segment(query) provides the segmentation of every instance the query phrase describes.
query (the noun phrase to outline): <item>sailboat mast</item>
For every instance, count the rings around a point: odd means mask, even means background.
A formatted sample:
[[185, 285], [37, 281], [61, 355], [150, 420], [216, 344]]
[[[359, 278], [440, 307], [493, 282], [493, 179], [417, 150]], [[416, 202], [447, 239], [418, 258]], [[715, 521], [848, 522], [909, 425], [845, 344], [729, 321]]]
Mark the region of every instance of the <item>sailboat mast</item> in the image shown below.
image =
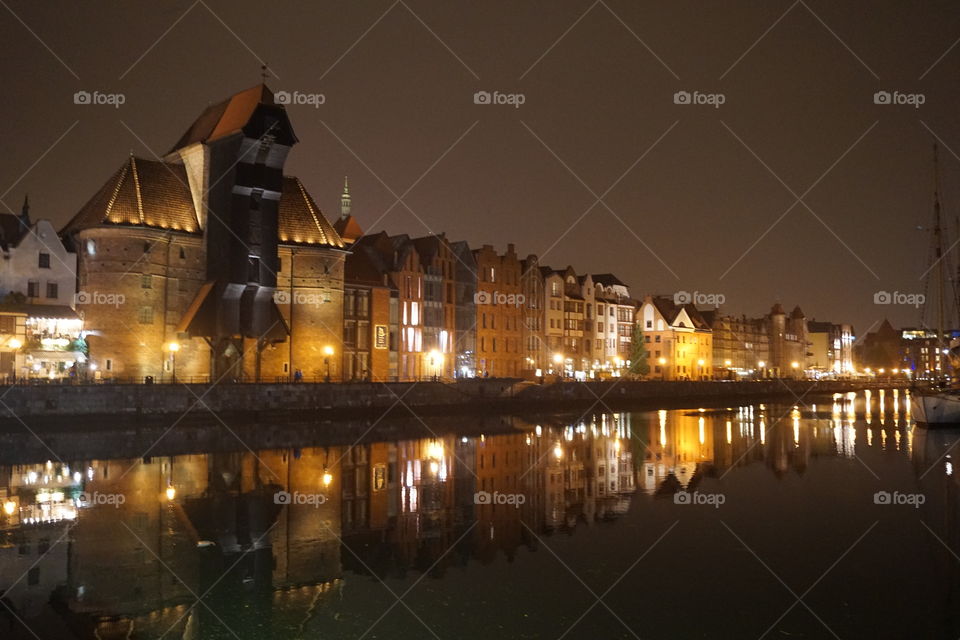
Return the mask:
[[940, 378], [944, 375], [943, 359], [944, 343], [944, 322], [945, 308], [944, 301], [945, 285], [943, 257], [943, 236], [941, 219], [940, 191], [938, 161], [938, 146], [934, 142], [933, 149], [934, 171], [934, 206], [935, 224], [934, 228], [935, 256], [937, 267], [937, 292], [938, 304], [937, 311], [938, 315], [937, 334], [937, 356], [936, 365]]

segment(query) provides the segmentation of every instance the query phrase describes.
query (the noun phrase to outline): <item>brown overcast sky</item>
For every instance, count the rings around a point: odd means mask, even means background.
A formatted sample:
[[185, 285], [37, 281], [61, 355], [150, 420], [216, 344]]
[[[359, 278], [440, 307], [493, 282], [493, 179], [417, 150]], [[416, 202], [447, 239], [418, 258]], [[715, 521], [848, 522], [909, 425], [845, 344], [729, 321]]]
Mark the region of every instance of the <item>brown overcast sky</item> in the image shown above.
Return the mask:
[[[349, 174], [356, 214], [364, 227], [414, 235], [443, 231], [478, 245], [515, 243], [521, 253], [539, 253], [549, 265], [618, 274], [636, 294], [684, 290], [723, 294], [730, 312], [762, 313], [775, 301], [801, 305], [809, 317], [854, 322], [860, 334], [888, 315], [897, 324], [917, 324], [917, 309], [872, 304], [875, 291], [922, 292], [929, 238], [932, 182], [931, 142], [940, 137], [945, 212], [953, 225], [960, 211], [960, 123], [958, 119], [960, 4], [953, 2], [638, 2], [619, 0], [540, 2], [386, 0], [382, 2], [33, 2], [2, 0], [0, 8], [0, 52], [5, 63], [0, 195], [14, 211], [29, 191], [34, 215], [66, 222], [131, 152], [145, 157], [164, 153], [203, 107], [258, 82], [261, 60], [270, 63], [272, 90], [324, 95], [324, 105], [289, 107], [300, 142], [288, 160], [288, 172], [300, 176], [330, 217], [335, 217], [342, 178]], [[123, 93], [122, 107], [73, 104], [75, 91]], [[478, 90], [524, 94], [522, 106], [473, 104]], [[674, 104], [676, 91], [723, 94], [722, 106]], [[923, 94], [919, 106], [874, 104], [875, 91]]]

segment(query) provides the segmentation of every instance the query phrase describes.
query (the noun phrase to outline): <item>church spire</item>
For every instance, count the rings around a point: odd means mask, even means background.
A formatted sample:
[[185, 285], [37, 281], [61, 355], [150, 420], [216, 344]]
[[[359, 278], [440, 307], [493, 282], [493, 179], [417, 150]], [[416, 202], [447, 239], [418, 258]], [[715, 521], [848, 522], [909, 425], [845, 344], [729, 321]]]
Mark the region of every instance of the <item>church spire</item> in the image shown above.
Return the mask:
[[349, 191], [348, 177], [344, 176], [344, 188], [341, 197], [341, 218], [344, 219], [350, 215], [351, 207], [351, 197]]
[[21, 211], [20, 220], [21, 224], [25, 229], [29, 229], [31, 225], [29, 213], [30, 205], [29, 206], [28, 194], [26, 194], [24, 200]]

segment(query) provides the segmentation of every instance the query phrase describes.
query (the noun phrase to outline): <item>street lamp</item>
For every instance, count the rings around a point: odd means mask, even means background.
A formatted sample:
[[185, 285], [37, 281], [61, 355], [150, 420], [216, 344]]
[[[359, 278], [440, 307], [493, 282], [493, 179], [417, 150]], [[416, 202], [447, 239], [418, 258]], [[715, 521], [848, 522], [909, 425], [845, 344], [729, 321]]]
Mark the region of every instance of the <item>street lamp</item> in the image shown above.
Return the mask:
[[176, 354], [180, 349], [180, 345], [177, 341], [173, 341], [167, 344], [167, 350], [171, 353], [172, 367], [172, 379], [175, 384], [176, 381]]
[[562, 366], [565, 359], [562, 353], [554, 353], [552, 357], [553, 362], [559, 370], [559, 374], [562, 379], [565, 373]]
[[172, 485], [170, 485], [166, 488], [165, 493], [167, 500], [172, 502], [176, 496], [176, 488]]
[[757, 364], [758, 368], [760, 371], [760, 375], [761, 379], [766, 377], [765, 372], [766, 361], [760, 360]]
[[330, 358], [334, 353], [334, 349], [332, 345], [327, 345], [323, 347], [325, 370], [325, 382], [330, 383]]
[[658, 364], [660, 365], [661, 369], [661, 381], [665, 380], [665, 373], [666, 369], [665, 366], [667, 362], [666, 358], [661, 356], [658, 360]]

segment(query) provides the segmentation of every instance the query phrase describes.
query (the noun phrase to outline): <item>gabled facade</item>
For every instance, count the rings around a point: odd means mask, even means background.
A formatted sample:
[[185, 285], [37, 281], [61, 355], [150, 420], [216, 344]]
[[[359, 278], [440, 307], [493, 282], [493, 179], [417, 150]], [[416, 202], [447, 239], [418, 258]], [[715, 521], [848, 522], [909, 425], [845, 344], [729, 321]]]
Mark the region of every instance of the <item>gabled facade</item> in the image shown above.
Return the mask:
[[638, 319], [643, 329], [651, 370], [651, 377], [666, 380], [703, 380], [713, 378], [712, 330], [695, 306], [691, 304], [677, 305], [668, 297], [646, 296], [638, 310]]
[[598, 274], [593, 276], [596, 311], [595, 356], [600, 368], [617, 376], [622, 374], [631, 356], [633, 331], [635, 326], [636, 308], [635, 302], [631, 299], [627, 286], [612, 274]]

